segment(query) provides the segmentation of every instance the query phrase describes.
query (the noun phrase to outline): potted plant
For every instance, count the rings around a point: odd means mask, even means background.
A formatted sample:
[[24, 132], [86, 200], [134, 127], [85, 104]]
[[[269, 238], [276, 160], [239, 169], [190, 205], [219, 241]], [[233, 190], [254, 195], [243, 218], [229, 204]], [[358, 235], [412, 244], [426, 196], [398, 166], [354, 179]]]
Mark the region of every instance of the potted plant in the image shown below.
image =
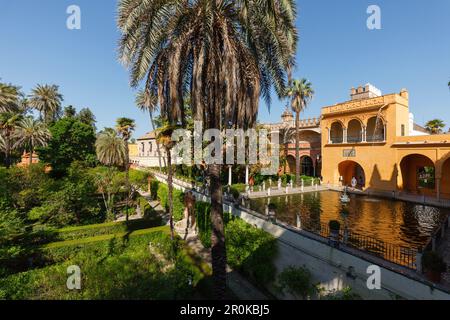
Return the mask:
[[438, 283], [441, 281], [441, 274], [447, 270], [447, 266], [443, 259], [436, 252], [430, 251], [426, 251], [423, 255], [422, 260], [422, 264], [423, 270], [427, 278], [428, 279], [433, 282]]
[[331, 220], [330, 222], [329, 220], [330, 238], [330, 244], [335, 247], [338, 245], [339, 240], [340, 226], [340, 222], [336, 220]]

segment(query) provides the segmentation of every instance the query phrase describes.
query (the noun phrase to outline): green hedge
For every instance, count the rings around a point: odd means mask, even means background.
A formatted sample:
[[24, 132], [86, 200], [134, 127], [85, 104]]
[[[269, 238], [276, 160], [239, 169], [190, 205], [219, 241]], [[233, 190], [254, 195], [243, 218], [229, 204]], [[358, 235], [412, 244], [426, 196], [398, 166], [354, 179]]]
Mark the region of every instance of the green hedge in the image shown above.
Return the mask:
[[[13, 275], [0, 279], [0, 299], [60, 299], [64, 300], [103, 299], [186, 299], [192, 297], [196, 286], [203, 277], [201, 273], [178, 241], [174, 246], [167, 232], [158, 231], [124, 239], [115, 238], [102, 241], [81, 244], [75, 247], [71, 246], [51, 249], [49, 254], [58, 262], [50, 266]], [[82, 276], [81, 284], [82, 290], [70, 290], [66, 289], [67, 273], [67, 266], [76, 265], [80, 267]], [[163, 259], [149, 253], [149, 245], [150, 241]]]
[[160, 226], [161, 224], [161, 220], [154, 217], [149, 218], [119, 222], [111, 222], [100, 224], [90, 225], [86, 226], [72, 227], [60, 229], [56, 231], [57, 235], [57, 240], [63, 241], [66, 240], [78, 239], [88, 237], [118, 233], [135, 231], [136, 230], [145, 229]]
[[[175, 221], [179, 221], [183, 219], [183, 214], [185, 206], [184, 205], [184, 193], [181, 191], [174, 188], [173, 191], [173, 216]], [[166, 209], [167, 212], [168, 210], [168, 186], [165, 184], [160, 183], [158, 186], [158, 198], [162, 207]]]
[[[273, 263], [273, 260], [277, 252], [277, 247], [275, 238], [268, 233], [260, 229], [254, 227], [248, 224], [244, 221], [231, 215], [224, 213], [225, 229], [225, 235], [227, 251], [227, 259], [228, 263], [231, 267], [240, 271], [251, 278], [257, 283], [262, 284], [267, 284], [275, 279], [276, 269]], [[208, 248], [211, 247], [211, 239], [210, 204], [202, 202], [196, 202], [196, 215], [199, 232], [199, 237], [203, 245]]]

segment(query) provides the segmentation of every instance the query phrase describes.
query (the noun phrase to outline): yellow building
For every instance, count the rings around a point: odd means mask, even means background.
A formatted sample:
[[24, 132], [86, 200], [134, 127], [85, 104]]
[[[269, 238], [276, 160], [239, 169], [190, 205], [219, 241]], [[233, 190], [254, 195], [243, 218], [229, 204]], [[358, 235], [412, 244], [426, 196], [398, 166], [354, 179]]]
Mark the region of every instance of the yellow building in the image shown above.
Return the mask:
[[427, 135], [423, 129], [414, 124], [409, 111], [409, 97], [407, 89], [402, 89], [400, 93], [384, 95], [371, 84], [351, 90], [351, 100], [322, 108], [321, 130], [322, 134], [322, 172], [323, 182], [338, 185], [356, 186], [357, 188], [382, 192], [398, 192], [450, 199], [450, 135]]

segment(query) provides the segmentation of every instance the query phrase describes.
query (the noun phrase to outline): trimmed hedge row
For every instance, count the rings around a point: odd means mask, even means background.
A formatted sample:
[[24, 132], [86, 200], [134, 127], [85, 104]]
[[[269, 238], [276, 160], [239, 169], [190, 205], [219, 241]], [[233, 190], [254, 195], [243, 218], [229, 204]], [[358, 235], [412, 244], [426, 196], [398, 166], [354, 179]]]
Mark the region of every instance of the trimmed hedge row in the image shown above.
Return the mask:
[[127, 232], [131, 232], [137, 230], [151, 228], [156, 227], [161, 225], [161, 218], [155, 215], [142, 219], [119, 222], [112, 222], [101, 224], [92, 225], [66, 228], [62, 229], [56, 231], [57, 235], [56, 239], [61, 241], [68, 240], [104, 235]]

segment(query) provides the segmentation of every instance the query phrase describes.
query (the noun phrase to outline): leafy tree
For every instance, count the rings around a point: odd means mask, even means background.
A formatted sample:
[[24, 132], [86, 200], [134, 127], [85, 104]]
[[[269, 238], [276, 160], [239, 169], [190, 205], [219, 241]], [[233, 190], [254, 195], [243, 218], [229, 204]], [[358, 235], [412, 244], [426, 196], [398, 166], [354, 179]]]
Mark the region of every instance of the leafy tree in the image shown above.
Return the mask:
[[11, 152], [13, 148], [13, 143], [14, 133], [17, 127], [18, 122], [21, 120], [22, 116], [21, 114], [9, 112], [0, 113], [0, 131], [2, 134], [4, 142], [5, 164], [8, 169], [11, 165]]
[[[145, 79], [146, 88], [157, 92], [161, 113], [171, 125], [185, 125], [185, 113], [184, 92], [190, 95], [194, 120], [203, 121], [206, 129], [213, 128], [221, 130], [229, 126], [246, 128], [253, 127], [256, 121], [259, 102], [261, 95], [269, 103], [272, 86], [280, 98], [284, 95], [287, 70], [294, 63], [297, 37], [295, 25], [296, 8], [293, 0], [282, 1], [270, 0], [263, 2], [254, 0], [242, 1], [197, 0], [191, 1], [158, 1], [120, 0], [118, 7], [118, 26], [122, 35], [119, 45], [119, 57], [130, 71], [131, 86], [136, 87]], [[226, 255], [222, 201], [221, 164], [209, 164], [208, 168], [211, 195], [212, 245], [212, 265], [216, 296], [220, 299], [224, 297], [226, 285]]]
[[93, 130], [96, 131], [96, 125], [95, 127], [96, 120], [95, 116], [89, 108], [84, 108], [80, 110], [77, 116], [79, 120], [81, 122], [91, 126], [95, 129]]
[[75, 118], [64, 118], [59, 120], [50, 126], [51, 139], [46, 147], [37, 149], [39, 156], [42, 161], [51, 165], [53, 174], [57, 176], [63, 176], [73, 161], [84, 161], [90, 164], [96, 158], [95, 149], [95, 144], [96, 138], [95, 133], [92, 127], [81, 122]]
[[71, 105], [66, 107], [65, 106], [63, 113], [63, 117], [69, 117], [67, 118], [75, 117], [76, 115], [76, 109], [72, 106]]
[[52, 192], [40, 207], [33, 208], [29, 213], [29, 219], [37, 221], [44, 224], [48, 224], [61, 227], [73, 224], [83, 224], [99, 222], [101, 212], [98, 200], [95, 196], [97, 189], [96, 185], [92, 176], [81, 162], [73, 162], [67, 170], [67, 176], [60, 182], [60, 186], [57, 191]]
[[304, 79], [294, 80], [291, 87], [287, 91], [287, 95], [291, 101], [291, 106], [296, 115], [295, 118], [295, 124], [296, 128], [295, 133], [295, 141], [296, 171], [296, 184], [299, 185], [300, 181], [300, 152], [299, 121], [300, 113], [305, 110], [308, 104], [311, 100], [314, 94], [314, 90], [312, 88], [312, 84], [308, 80]]
[[120, 190], [124, 183], [123, 179], [121, 177], [118, 173], [117, 168], [112, 167], [96, 168], [94, 174], [94, 179], [96, 186], [101, 194], [107, 214], [107, 220], [112, 221], [115, 219], [114, 207], [115, 201], [115, 196]]
[[98, 160], [102, 163], [108, 166], [118, 166], [116, 167], [124, 166], [126, 162], [125, 155], [126, 152], [125, 147], [125, 143], [123, 139], [118, 136], [116, 130], [110, 129], [112, 130], [106, 130], [98, 134], [96, 142], [96, 152]]
[[10, 84], [0, 83], [0, 113], [7, 112], [16, 112], [19, 110], [20, 100], [21, 96], [23, 95], [20, 90], [20, 87]]
[[445, 124], [442, 120], [438, 119], [428, 121], [425, 125], [425, 127], [428, 132], [432, 134], [439, 134], [443, 132], [443, 127], [444, 129], [446, 125]]
[[16, 131], [13, 136], [17, 139], [13, 147], [15, 148], [20, 147], [28, 148], [30, 153], [29, 162], [30, 166], [32, 163], [32, 156], [34, 152], [34, 147], [43, 147], [47, 146], [47, 142], [50, 140], [51, 136], [50, 132], [43, 122], [34, 119], [30, 117], [28, 117], [21, 120], [18, 124], [18, 126]]
[[38, 111], [39, 111], [41, 120], [42, 120], [46, 123], [54, 122], [60, 117], [61, 109], [61, 104], [63, 100], [63, 96], [59, 92], [59, 87], [56, 85], [37, 85], [37, 87], [33, 89], [31, 94], [29, 97], [29, 105]]

